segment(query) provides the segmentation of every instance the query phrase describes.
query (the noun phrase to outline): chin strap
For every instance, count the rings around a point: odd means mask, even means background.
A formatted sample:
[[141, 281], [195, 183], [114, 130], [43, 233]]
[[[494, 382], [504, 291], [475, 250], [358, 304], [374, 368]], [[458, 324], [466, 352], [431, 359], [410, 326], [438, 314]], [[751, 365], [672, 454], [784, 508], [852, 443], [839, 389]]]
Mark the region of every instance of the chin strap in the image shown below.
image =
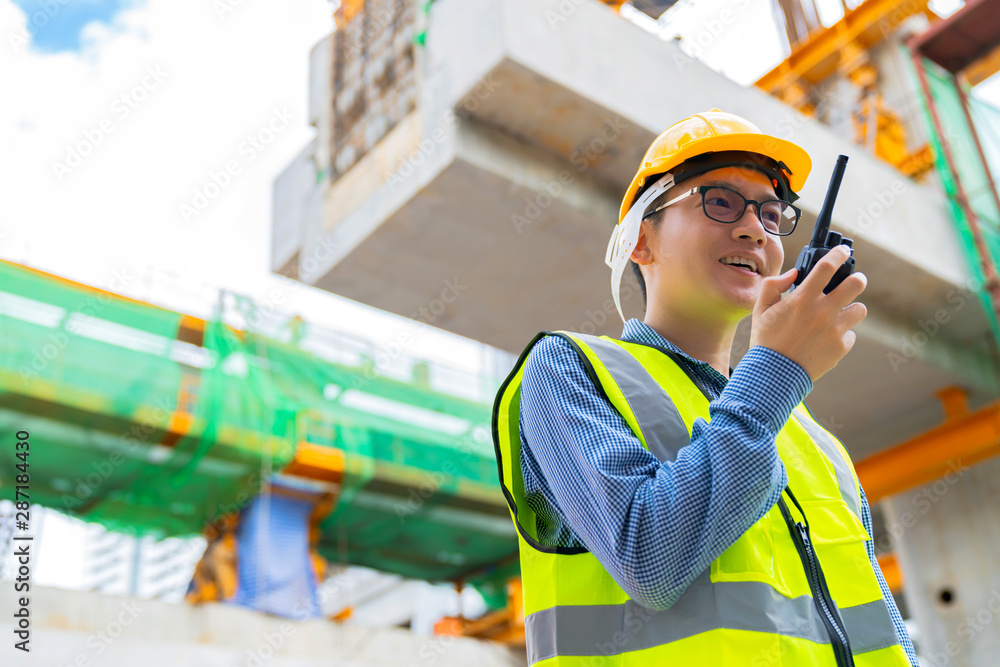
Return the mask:
[[661, 176], [657, 182], [645, 191], [642, 195], [632, 206], [622, 221], [613, 229], [606, 252], [605, 263], [612, 269], [611, 282], [611, 288], [615, 303], [624, 324], [625, 320], [620, 303], [620, 284], [623, 273], [637, 242], [643, 213], [649, 205], [653, 201], [674, 185], [674, 177], [670, 172]]

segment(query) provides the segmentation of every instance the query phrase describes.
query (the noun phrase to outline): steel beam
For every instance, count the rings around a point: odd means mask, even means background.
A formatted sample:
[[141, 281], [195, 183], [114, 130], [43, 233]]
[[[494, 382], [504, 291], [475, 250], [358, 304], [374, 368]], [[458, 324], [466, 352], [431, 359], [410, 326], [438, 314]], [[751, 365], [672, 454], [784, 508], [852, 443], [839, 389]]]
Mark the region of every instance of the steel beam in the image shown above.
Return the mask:
[[1000, 453], [1000, 401], [992, 403], [975, 412], [970, 412], [964, 404], [964, 392], [956, 388], [948, 388], [938, 394], [944, 404], [947, 417], [943, 424], [896, 446], [867, 458], [855, 466], [869, 502], [873, 503], [911, 488], [958, 472]]

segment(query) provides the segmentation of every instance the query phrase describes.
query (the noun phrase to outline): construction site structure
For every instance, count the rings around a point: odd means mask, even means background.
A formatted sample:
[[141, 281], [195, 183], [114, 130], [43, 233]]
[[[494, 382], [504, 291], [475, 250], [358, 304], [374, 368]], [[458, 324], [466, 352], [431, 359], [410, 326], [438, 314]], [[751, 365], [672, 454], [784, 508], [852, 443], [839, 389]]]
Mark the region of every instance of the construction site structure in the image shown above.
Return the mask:
[[[412, 357], [406, 331], [387, 346], [313, 326], [307, 317], [270, 312], [247, 298], [223, 293], [211, 318], [171, 310], [0, 261], [0, 417], [30, 435], [32, 501], [122, 532], [154, 538], [203, 535], [207, 546], [185, 595], [192, 608], [148, 602], [157, 621], [109, 650], [117, 664], [133, 664], [143, 643], [164, 646], [164, 664], [188, 659], [212, 642], [230, 658], [238, 643], [277, 637], [234, 660], [305, 659], [335, 644], [356, 664], [382, 665], [423, 650], [437, 664], [523, 664], [524, 621], [515, 534], [500, 487], [489, 427], [493, 397], [514, 356], [538, 331], [561, 329], [618, 336], [621, 330], [602, 257], [623, 193], [651, 139], [677, 119], [715, 106], [753, 120], [765, 132], [800, 143], [812, 155], [814, 176], [801, 192], [802, 224], [786, 242], [786, 270], [812, 229], [836, 155], [851, 156], [832, 225], [854, 239], [858, 266], [868, 276], [867, 311], [853, 351], [809, 394], [810, 411], [848, 446], [875, 516], [873, 540], [883, 569], [905, 613], [915, 621], [920, 653], [935, 664], [979, 665], [1000, 654], [1000, 634], [992, 630], [1000, 587], [997, 469], [1000, 465], [1000, 329], [997, 324], [1000, 207], [994, 183], [1000, 152], [1000, 114], [968, 94], [970, 82], [984, 80], [1000, 63], [1000, 1], [979, 0], [942, 20], [920, 0], [866, 0], [824, 26], [813, 3], [776, 2], [776, 28], [788, 35], [789, 56], [747, 88], [702, 65], [682, 40], [665, 41], [621, 17], [628, 7], [655, 18], [669, 3], [607, 3], [590, 0], [354, 0], [336, 8], [336, 31], [311, 51], [310, 117], [318, 135], [275, 181], [272, 269], [299, 281], [503, 349], [496, 366], [472, 375]], [[352, 565], [479, 590], [489, 611], [477, 619], [459, 614], [437, 621], [435, 643], [415, 643], [395, 629], [354, 629], [349, 606], [325, 620], [324, 587]], [[128, 611], [128, 600], [41, 591], [37, 623], [53, 638], [48, 658], [68, 664], [91, 635]], [[740, 42], [739, 2], [705, 29], [713, 42]], [[17, 470], [10, 458], [0, 460], [0, 499], [14, 499]], [[638, 286], [630, 281], [621, 290], [626, 315], [643, 315]], [[740, 326], [732, 364], [746, 351], [750, 326]]]

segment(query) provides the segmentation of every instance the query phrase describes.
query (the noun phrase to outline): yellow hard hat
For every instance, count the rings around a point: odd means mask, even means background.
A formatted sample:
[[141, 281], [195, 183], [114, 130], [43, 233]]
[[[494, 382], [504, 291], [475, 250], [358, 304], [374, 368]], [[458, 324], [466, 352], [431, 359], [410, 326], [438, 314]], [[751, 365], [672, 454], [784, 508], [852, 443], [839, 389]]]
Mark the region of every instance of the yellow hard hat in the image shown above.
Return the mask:
[[714, 108], [709, 111], [695, 114], [672, 125], [656, 138], [645, 154], [641, 166], [627, 190], [620, 209], [619, 224], [623, 220], [636, 200], [642, 186], [653, 181], [648, 177], [666, 173], [694, 158], [710, 153], [753, 153], [768, 159], [769, 168], [741, 160], [707, 162], [701, 169], [683, 169], [681, 174], [675, 176], [674, 183], [708, 170], [733, 165], [747, 164], [772, 175], [772, 183], [781, 197], [789, 201], [797, 199], [797, 192], [802, 188], [811, 169], [811, 160], [807, 152], [794, 143], [765, 134], [754, 124], [738, 116]]

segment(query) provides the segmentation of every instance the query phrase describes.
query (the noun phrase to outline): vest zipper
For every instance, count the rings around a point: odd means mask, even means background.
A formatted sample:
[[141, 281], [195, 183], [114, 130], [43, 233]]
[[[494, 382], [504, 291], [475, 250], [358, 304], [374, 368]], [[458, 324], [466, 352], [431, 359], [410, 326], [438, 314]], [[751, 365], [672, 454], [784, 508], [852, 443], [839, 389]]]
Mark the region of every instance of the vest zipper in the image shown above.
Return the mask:
[[[818, 558], [810, 540], [808, 525], [793, 520], [783, 497], [779, 502], [779, 507], [789, 529], [807, 576], [815, 605], [820, 612], [831, 641], [838, 667], [854, 667], [853, 656], [843, 623], [831, 598]], [[785, 488], [804, 518], [805, 514], [792, 494], [790, 488]]]

